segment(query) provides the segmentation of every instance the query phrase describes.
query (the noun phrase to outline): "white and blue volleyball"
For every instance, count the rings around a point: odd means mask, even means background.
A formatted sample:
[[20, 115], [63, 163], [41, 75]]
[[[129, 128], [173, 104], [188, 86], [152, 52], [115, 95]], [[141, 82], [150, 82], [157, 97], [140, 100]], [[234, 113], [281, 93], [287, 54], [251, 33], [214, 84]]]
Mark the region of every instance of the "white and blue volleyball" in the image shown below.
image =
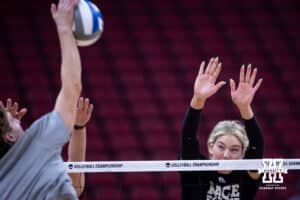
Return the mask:
[[102, 34], [103, 30], [104, 23], [103, 20], [103, 16], [101, 12], [97, 6], [95, 4], [88, 0], [80, 0], [80, 1], [75, 10], [74, 15], [73, 31], [75, 39], [77, 40], [77, 45], [80, 46], [89, 46], [93, 44], [97, 41], [98, 41]]

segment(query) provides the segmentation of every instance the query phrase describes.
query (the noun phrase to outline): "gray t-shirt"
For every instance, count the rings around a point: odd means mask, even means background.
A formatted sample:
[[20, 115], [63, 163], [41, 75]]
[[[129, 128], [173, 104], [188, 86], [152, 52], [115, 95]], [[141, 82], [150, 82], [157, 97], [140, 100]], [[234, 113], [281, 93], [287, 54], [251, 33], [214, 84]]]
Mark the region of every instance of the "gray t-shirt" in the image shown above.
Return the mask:
[[68, 130], [60, 114], [60, 113], [54, 111], [43, 116], [37, 120], [25, 131], [24, 135], [20, 138], [0, 161], [0, 195], [1, 199], [10, 200], [17, 200], [21, 199], [28, 200], [71, 200], [78, 199], [70, 178], [67, 173], [67, 169], [61, 156], [62, 147], [69, 139], [69, 135]]

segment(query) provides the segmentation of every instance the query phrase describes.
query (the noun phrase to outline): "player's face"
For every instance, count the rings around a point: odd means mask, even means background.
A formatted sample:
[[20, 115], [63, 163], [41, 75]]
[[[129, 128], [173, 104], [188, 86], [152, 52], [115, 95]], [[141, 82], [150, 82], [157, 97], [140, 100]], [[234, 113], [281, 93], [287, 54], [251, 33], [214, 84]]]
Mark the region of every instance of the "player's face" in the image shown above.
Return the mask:
[[14, 118], [8, 111], [7, 116], [10, 126], [13, 129], [10, 132], [6, 133], [5, 140], [10, 143], [14, 143], [22, 136], [24, 132], [23, 128], [22, 128], [19, 120], [15, 118]]
[[233, 135], [227, 134], [228, 135], [223, 135], [217, 138], [215, 142], [213, 144], [209, 144], [209, 147], [210, 159], [217, 160], [223, 160], [242, 159], [243, 157], [243, 151], [241, 142]]
[[[210, 159], [215, 160], [225, 160], [242, 159], [244, 155], [243, 156], [243, 151], [241, 142], [233, 135], [223, 135], [219, 137], [218, 137], [214, 143], [208, 145], [209, 155], [210, 153]], [[220, 171], [220, 173], [227, 174], [231, 172], [232, 171]]]

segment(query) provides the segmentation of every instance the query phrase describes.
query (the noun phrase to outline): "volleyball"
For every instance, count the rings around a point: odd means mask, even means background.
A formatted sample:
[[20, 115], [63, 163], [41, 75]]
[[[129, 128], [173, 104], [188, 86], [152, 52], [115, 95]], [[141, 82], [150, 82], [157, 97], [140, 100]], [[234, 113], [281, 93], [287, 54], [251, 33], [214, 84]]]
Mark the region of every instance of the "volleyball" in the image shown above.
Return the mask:
[[97, 41], [98, 41], [102, 34], [103, 30], [104, 23], [103, 20], [103, 16], [100, 10], [95, 4], [88, 0], [81, 0], [75, 9], [74, 15], [73, 30], [73, 32], [78, 46], [89, 46], [93, 44]]

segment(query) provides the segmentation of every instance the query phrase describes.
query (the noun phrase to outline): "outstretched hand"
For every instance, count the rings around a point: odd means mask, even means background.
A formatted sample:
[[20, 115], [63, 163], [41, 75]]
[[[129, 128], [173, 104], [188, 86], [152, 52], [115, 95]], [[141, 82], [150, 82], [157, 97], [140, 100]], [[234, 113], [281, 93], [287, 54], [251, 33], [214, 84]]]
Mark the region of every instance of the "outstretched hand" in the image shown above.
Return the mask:
[[[205, 105], [204, 104], [206, 100], [217, 92], [222, 86], [226, 84], [226, 82], [225, 81], [221, 81], [217, 83], [216, 82], [221, 70], [221, 65], [222, 65], [219, 61], [218, 57], [214, 58], [211, 58], [206, 68], [205, 67], [205, 62], [203, 61], [200, 66], [198, 75], [194, 83], [194, 96], [192, 102], [192, 107], [200, 108]], [[195, 102], [201, 102], [197, 105], [198, 103]]]
[[79, 0], [59, 0], [58, 5], [55, 5], [53, 2], [51, 5], [51, 11], [52, 17], [54, 20], [59, 31], [72, 30], [73, 20], [74, 14], [74, 10], [77, 5], [79, 2]]
[[89, 99], [87, 98], [80, 97], [78, 101], [78, 104], [76, 114], [76, 118], [75, 123], [76, 125], [85, 126], [90, 119], [93, 111], [93, 104], [91, 104]]
[[[23, 108], [19, 110], [19, 106], [18, 102], [15, 102], [13, 103], [12, 99], [8, 98], [6, 102], [6, 108], [5, 106], [6, 111], [10, 113], [12, 117], [13, 117], [19, 120], [20, 122], [24, 116], [27, 112], [27, 108]], [[4, 105], [2, 101], [0, 101], [1, 106], [4, 107]]]
[[[251, 104], [253, 100], [254, 96], [256, 92], [259, 88], [262, 82], [262, 79], [259, 79], [255, 84], [255, 81], [257, 73], [257, 69], [256, 67], [253, 71], [250, 64], [248, 66], [245, 74], [245, 67], [243, 64], [240, 70], [240, 74], [239, 83], [237, 89], [236, 86], [234, 79], [230, 79], [231, 96], [233, 103], [238, 107], [243, 117], [243, 112], [252, 112], [251, 108]], [[247, 113], [247, 115], [253, 115], [253, 113]]]

